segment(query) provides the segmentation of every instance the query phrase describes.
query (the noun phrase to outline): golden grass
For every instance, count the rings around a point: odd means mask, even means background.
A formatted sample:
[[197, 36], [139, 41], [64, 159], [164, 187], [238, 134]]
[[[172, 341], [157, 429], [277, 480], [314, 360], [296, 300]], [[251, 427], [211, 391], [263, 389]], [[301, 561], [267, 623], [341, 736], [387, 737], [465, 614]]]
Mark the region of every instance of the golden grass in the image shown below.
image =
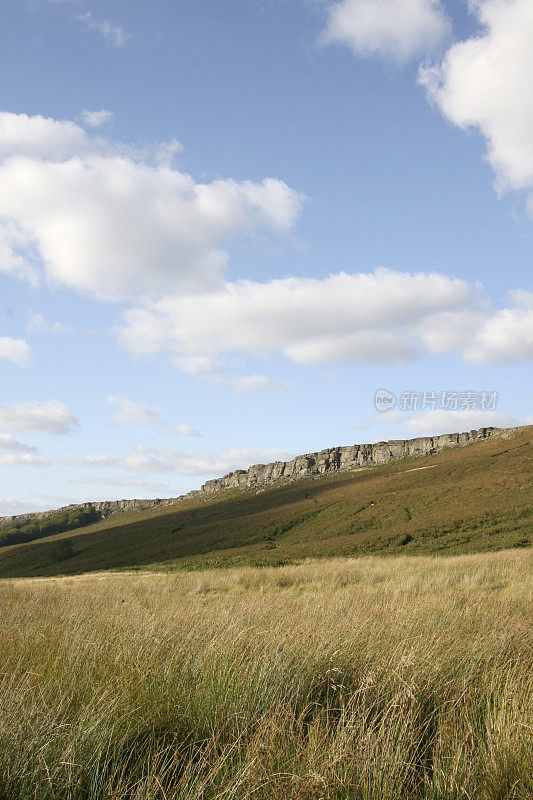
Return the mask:
[[431, 799], [436, 800], [527, 800], [533, 797], [533, 659], [532, 636], [533, 554], [529, 549], [449, 558], [337, 559], [271, 569], [246, 568], [170, 574], [103, 574], [65, 578], [10, 580], [0, 582], [0, 800], [70, 800], [114, 798], [177, 800], [268, 798], [387, 800]]

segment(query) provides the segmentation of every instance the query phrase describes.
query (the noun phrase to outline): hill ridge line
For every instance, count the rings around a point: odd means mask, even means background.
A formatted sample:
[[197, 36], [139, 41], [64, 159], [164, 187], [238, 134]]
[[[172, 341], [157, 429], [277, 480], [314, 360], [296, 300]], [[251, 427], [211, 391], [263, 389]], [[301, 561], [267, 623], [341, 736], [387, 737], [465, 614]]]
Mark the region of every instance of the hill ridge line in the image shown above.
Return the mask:
[[303, 478], [349, 471], [388, 463], [408, 457], [419, 457], [432, 454], [454, 446], [462, 446], [478, 441], [496, 437], [511, 438], [521, 427], [506, 428], [485, 427], [467, 432], [420, 437], [404, 440], [392, 440], [373, 443], [339, 446], [297, 456], [291, 460], [252, 465], [247, 470], [235, 470], [221, 477], [206, 481], [201, 488], [173, 498], [139, 499], [127, 499], [108, 501], [90, 501], [72, 504], [54, 509], [0, 517], [0, 528], [25, 521], [43, 519], [52, 514], [64, 511], [89, 508], [101, 512], [102, 518], [121, 511], [147, 509], [152, 507], [173, 505], [181, 501], [216, 494], [224, 490], [241, 488], [258, 489], [281, 483], [290, 483]]

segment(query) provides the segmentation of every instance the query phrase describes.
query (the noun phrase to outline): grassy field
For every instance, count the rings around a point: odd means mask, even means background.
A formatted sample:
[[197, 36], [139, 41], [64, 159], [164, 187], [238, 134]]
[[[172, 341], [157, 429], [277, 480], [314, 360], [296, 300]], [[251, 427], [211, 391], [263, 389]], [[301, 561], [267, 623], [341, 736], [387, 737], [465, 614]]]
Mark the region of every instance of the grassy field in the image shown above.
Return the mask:
[[519, 549], [442, 558], [424, 557], [333, 559], [269, 569], [240, 568], [168, 573], [120, 573], [0, 582], [0, 800], [96, 800], [126, 798], [133, 800], [277, 800], [419, 800], [530, 800], [533, 796], [533, 649], [532, 645], [533, 551]]
[[227, 492], [215, 497], [191, 500], [172, 507], [112, 515], [102, 522], [26, 544], [0, 547], [0, 577], [47, 576], [111, 569], [152, 568], [165, 570], [236, 564], [279, 564], [311, 557], [355, 556], [365, 554], [453, 554], [529, 546], [533, 542], [532, 426], [520, 430], [513, 439], [490, 439], [423, 458], [413, 458], [383, 466], [271, 488], [261, 492]]

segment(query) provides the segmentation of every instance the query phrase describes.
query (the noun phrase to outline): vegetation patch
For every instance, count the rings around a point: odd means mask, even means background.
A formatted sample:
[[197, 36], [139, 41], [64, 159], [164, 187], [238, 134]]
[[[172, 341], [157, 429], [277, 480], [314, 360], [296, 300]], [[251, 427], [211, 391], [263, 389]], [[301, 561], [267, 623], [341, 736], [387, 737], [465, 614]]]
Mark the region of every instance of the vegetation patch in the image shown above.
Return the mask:
[[533, 656], [531, 641], [532, 550], [516, 550], [439, 559], [420, 557], [336, 559], [284, 565], [194, 571], [194, 561], [173, 574], [143, 573], [94, 575], [38, 580], [0, 580], [0, 798], [9, 800], [311, 800], [529, 800], [533, 795]]

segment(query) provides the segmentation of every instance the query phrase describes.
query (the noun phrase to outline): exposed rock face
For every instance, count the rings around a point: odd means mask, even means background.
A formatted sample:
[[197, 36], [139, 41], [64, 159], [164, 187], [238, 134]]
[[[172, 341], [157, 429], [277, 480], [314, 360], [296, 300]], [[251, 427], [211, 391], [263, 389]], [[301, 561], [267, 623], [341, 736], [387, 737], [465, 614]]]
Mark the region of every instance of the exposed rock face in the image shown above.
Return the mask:
[[383, 464], [410, 456], [420, 456], [432, 454], [448, 447], [464, 445], [474, 441], [508, 433], [507, 429], [482, 428], [465, 433], [445, 434], [434, 437], [422, 437], [409, 440], [396, 440], [392, 441], [332, 448], [317, 452], [300, 456], [288, 462], [276, 462], [265, 465], [255, 465], [246, 470], [238, 470], [218, 479], [207, 481], [198, 494], [210, 494], [224, 490], [238, 488], [255, 488], [282, 482], [291, 482], [300, 478], [353, 470], [364, 467]]
[[[409, 440], [399, 440], [331, 448], [317, 452], [298, 456], [291, 461], [254, 465], [246, 470], [237, 470], [217, 479], [207, 481], [201, 488], [176, 498], [145, 500], [139, 499], [97, 502], [66, 506], [59, 510], [78, 508], [92, 508], [102, 513], [102, 517], [121, 511], [171, 505], [183, 500], [210, 495], [221, 491], [240, 488], [247, 489], [257, 489], [278, 483], [288, 483], [303, 478], [348, 471], [398, 460], [405, 457], [429, 455], [450, 447], [463, 445], [492, 437], [510, 438], [517, 429], [499, 429], [490, 427], [463, 433], [445, 434], [434, 437], [422, 437]], [[34, 518], [45, 518], [51, 511], [0, 518], [0, 527]]]

